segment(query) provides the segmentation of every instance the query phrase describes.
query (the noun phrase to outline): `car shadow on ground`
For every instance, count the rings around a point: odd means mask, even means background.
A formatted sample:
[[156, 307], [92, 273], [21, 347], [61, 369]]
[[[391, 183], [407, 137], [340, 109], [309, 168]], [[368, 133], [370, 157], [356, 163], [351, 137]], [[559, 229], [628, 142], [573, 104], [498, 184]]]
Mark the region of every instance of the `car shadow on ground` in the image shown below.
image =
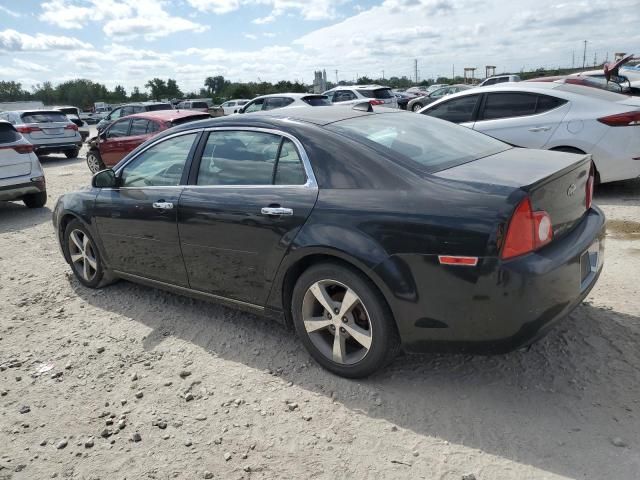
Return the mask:
[[82, 154], [79, 156], [68, 159], [65, 155], [46, 155], [39, 157], [39, 160], [42, 165], [46, 167], [51, 166], [63, 166], [76, 164], [78, 162], [82, 162], [87, 160]]
[[17, 231], [36, 226], [44, 222], [50, 222], [52, 212], [50, 208], [52, 201], [49, 197], [46, 207], [30, 209], [26, 207], [21, 201], [11, 202], [4, 202], [0, 201], [0, 234]]
[[[640, 467], [640, 456], [637, 452], [637, 433], [640, 429], [638, 386], [640, 382], [640, 318], [583, 304], [544, 338], [527, 350], [496, 356], [454, 355], [402, 355], [383, 371], [365, 380], [346, 380], [328, 373], [314, 363], [291, 331], [276, 322], [216, 305], [190, 299], [122, 281], [101, 291], [89, 291], [72, 278], [72, 286], [80, 296], [94, 306], [142, 323], [152, 330], [142, 345], [150, 351], [171, 336], [193, 343], [210, 354], [260, 370], [267, 369], [309, 391], [334, 398], [356, 414], [382, 419], [426, 437], [433, 437], [572, 478], [631, 478]], [[630, 441], [629, 447], [621, 448], [611, 444], [615, 436]]]
[[640, 206], [640, 179], [606, 183], [595, 187], [594, 196], [594, 203], [597, 205], [632, 206]]

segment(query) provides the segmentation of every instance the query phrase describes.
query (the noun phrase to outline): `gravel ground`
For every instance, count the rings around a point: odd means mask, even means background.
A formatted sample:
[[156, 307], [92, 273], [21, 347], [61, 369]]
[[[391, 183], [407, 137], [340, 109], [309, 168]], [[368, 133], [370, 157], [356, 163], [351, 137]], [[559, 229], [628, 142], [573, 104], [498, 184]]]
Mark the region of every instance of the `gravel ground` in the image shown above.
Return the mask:
[[582, 306], [531, 349], [500, 356], [430, 355], [400, 357], [388, 368], [364, 382], [344, 380], [321, 370], [289, 331], [266, 319], [125, 282], [95, 292], [80, 286], [60, 255], [49, 218], [57, 196], [88, 184], [90, 175], [83, 158], [71, 160], [52, 156], [44, 163], [49, 189], [48, 209], [28, 210], [20, 204], [0, 203], [0, 479], [72, 478], [77, 479], [305, 479], [534, 479], [638, 479], [640, 465], [640, 181], [601, 186], [595, 198], [609, 218], [605, 268], [599, 283]]

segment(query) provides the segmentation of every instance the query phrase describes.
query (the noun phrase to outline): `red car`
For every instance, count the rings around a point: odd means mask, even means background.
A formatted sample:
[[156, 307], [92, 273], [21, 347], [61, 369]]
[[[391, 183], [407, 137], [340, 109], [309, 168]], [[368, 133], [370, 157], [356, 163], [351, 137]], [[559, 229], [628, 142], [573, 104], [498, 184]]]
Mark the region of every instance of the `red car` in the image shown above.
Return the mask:
[[94, 173], [115, 165], [130, 152], [150, 138], [167, 129], [177, 125], [210, 118], [209, 114], [196, 111], [161, 110], [138, 113], [124, 117], [114, 122], [90, 142], [86, 158], [89, 169]]

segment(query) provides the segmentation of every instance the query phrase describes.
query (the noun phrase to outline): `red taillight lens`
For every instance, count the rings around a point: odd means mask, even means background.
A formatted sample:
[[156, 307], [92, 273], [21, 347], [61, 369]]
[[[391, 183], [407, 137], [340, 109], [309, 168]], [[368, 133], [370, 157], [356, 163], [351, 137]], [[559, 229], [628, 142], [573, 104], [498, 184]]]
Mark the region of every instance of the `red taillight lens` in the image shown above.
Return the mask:
[[594, 168], [592, 164], [589, 175], [586, 185], [585, 205], [587, 210], [591, 208], [592, 204], [594, 189], [595, 177]]
[[34, 147], [30, 144], [28, 144], [24, 145], [14, 146], [13, 149], [18, 153], [22, 154], [26, 154], [30, 153], [34, 151]]
[[521, 201], [515, 210], [510, 221], [502, 250], [502, 258], [507, 259], [522, 255], [533, 251], [550, 242], [553, 237], [552, 223], [549, 214], [544, 211], [532, 211], [531, 203], [528, 197]]
[[68, 129], [78, 131], [78, 126], [75, 124], [72, 123], [67, 125], [63, 128]]
[[373, 99], [368, 102], [372, 105], [379, 105], [384, 104], [384, 102], [383, 100]]
[[19, 126], [15, 129], [19, 132], [25, 134], [25, 133], [28, 134], [36, 131], [40, 131], [42, 130], [38, 127], [26, 126]]
[[609, 126], [615, 127], [626, 126], [640, 126], [640, 111], [632, 111], [634, 112], [629, 112], [598, 118], [598, 121]]

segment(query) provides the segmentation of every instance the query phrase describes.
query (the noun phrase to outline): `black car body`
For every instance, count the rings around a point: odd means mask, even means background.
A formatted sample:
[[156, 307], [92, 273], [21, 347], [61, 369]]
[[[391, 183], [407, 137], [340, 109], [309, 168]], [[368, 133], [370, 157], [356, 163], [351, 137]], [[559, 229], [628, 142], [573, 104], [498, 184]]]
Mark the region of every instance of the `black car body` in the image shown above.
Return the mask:
[[[483, 135], [468, 137], [468, 129], [404, 112], [373, 113], [341, 107], [322, 109], [301, 108], [208, 120], [172, 128], [139, 147], [114, 168], [116, 179], [110, 188], [95, 187], [61, 197], [52, 216], [67, 261], [71, 262], [64, 236], [70, 221], [77, 221], [94, 239], [106, 270], [119, 277], [244, 308], [292, 323], [295, 280], [317, 263], [339, 264], [358, 274], [380, 298], [405, 350], [415, 352], [427, 349], [505, 351], [530, 343], [581, 302], [595, 283], [603, 265], [604, 213], [590, 205], [590, 156], [512, 148]], [[292, 141], [304, 163], [304, 174], [295, 185], [196, 185], [200, 163], [209, 158], [207, 136], [226, 131], [266, 132]], [[148, 148], [186, 133], [195, 135], [183, 172], [172, 187], [118, 188], [117, 177]], [[477, 144], [478, 153], [426, 166], [411, 160], [418, 157], [414, 146], [387, 138], [386, 123], [426, 129], [433, 140], [443, 135], [442, 155], [464, 142], [457, 135]], [[517, 210], [528, 203], [532, 210], [549, 212], [550, 244], [507, 258], [506, 251]], [[353, 129], [372, 129], [377, 123], [383, 126], [364, 141]], [[369, 372], [346, 372], [325, 364], [341, 375], [358, 376]], [[273, 216], [264, 211], [283, 208], [291, 212]]]

